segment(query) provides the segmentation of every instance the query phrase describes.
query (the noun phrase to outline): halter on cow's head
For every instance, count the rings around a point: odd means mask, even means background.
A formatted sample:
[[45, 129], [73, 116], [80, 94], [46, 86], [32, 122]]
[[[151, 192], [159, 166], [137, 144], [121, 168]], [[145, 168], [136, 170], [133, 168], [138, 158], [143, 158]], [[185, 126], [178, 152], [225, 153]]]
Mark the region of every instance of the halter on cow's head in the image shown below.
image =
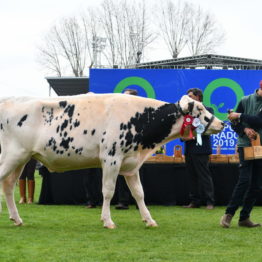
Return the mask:
[[178, 102], [178, 104], [179, 110], [184, 117], [185, 123], [187, 122], [194, 125], [193, 121], [194, 123], [195, 121], [195, 127], [196, 129], [199, 124], [202, 124], [204, 129], [202, 134], [213, 134], [218, 133], [223, 129], [224, 125], [225, 124], [208, 111], [202, 103], [194, 100], [189, 97], [190, 96], [184, 95]]

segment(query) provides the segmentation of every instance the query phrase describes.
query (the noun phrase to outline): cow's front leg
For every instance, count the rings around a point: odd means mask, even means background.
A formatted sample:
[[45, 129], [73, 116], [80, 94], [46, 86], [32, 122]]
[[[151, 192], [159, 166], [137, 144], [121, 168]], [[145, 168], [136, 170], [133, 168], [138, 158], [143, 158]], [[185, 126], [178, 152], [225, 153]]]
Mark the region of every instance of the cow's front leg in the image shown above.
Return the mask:
[[103, 201], [101, 219], [103, 221], [105, 229], [106, 228], [113, 229], [116, 227], [114, 223], [111, 218], [110, 209], [110, 203], [115, 191], [116, 181], [116, 177], [117, 179], [119, 169], [107, 167], [103, 167], [103, 178], [102, 185]]
[[140, 179], [139, 172], [137, 172], [137, 173], [131, 176], [125, 176], [126, 181], [129, 188], [131, 192], [137, 203], [141, 216], [143, 221], [147, 223], [145, 224], [150, 227], [154, 227], [158, 226], [151, 216], [151, 215], [145, 204], [144, 199], [144, 193], [142, 185]]

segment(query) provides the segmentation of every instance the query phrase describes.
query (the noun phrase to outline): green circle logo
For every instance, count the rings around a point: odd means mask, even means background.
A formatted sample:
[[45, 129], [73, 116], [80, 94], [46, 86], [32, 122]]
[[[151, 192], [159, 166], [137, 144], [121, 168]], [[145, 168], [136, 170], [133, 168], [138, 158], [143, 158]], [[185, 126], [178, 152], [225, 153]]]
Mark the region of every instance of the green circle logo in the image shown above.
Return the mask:
[[211, 107], [214, 109], [214, 113], [216, 117], [217, 117], [221, 120], [227, 120], [227, 117], [228, 113], [223, 113], [219, 112], [219, 108], [223, 107], [224, 103], [219, 104], [218, 106], [214, 104], [211, 103], [211, 97], [214, 91], [218, 88], [222, 86], [225, 86], [229, 88], [235, 93], [236, 97], [236, 103], [233, 109], [235, 110], [242, 97], [244, 96], [244, 93], [240, 85], [236, 82], [231, 79], [225, 78], [219, 78], [209, 83], [207, 87], [205, 88], [203, 96], [203, 102], [206, 106]]
[[139, 86], [144, 89], [146, 93], [148, 98], [154, 98], [155, 100], [156, 96], [155, 91], [151, 84], [148, 81], [141, 77], [127, 77], [120, 81], [116, 86], [113, 92], [116, 93], [120, 93], [126, 88], [131, 85], [135, 85]]

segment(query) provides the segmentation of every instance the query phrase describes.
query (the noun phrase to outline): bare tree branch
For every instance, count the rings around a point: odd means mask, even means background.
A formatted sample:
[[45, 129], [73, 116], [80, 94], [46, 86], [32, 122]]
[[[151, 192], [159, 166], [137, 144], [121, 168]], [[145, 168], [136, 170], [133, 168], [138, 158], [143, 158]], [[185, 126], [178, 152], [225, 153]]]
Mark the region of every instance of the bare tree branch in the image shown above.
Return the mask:
[[125, 65], [133, 64], [140, 61], [144, 49], [154, 38], [153, 34], [149, 32], [149, 21], [147, 18], [145, 0], [139, 2], [135, 1], [131, 2], [126, 0], [120, 1], [104, 0], [101, 7], [101, 13], [100, 17], [109, 45], [109, 47], [105, 50], [105, 54], [108, 60], [109, 64], [114, 65], [118, 64]]
[[198, 55], [215, 51], [216, 47], [222, 44], [225, 38], [224, 32], [218, 28], [218, 25], [214, 19], [207, 13], [203, 11], [200, 7], [196, 8], [192, 5], [190, 13], [191, 19], [187, 31], [187, 36], [188, 40], [187, 44], [189, 51], [192, 56]]
[[176, 3], [170, 0], [166, 2], [162, 1], [160, 7], [157, 8], [157, 12], [159, 24], [160, 32], [173, 58], [177, 58], [178, 56], [184, 48], [187, 42], [187, 37], [185, 32], [186, 32], [189, 22], [190, 17], [189, 12], [190, 8], [188, 3], [186, 2], [181, 3], [180, 1]]

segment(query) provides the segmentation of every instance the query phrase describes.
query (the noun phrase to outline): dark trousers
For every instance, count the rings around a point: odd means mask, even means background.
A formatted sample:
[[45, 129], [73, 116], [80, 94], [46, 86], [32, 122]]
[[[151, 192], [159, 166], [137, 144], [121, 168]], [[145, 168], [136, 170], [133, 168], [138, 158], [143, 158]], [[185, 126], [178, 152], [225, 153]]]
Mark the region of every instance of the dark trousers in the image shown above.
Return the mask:
[[214, 204], [214, 188], [210, 170], [209, 167], [209, 155], [203, 154], [186, 154], [185, 158], [186, 162], [186, 169], [189, 176], [189, 180], [190, 202], [196, 205], [200, 205], [201, 203], [201, 196], [202, 194], [207, 205], [208, 204]]
[[21, 175], [19, 179], [25, 180], [26, 179], [30, 180], [34, 180], [34, 174], [37, 162], [36, 160], [32, 158], [25, 166]]
[[131, 194], [129, 189], [126, 183], [125, 179], [122, 175], [118, 175], [117, 182], [117, 187], [116, 185], [117, 190], [118, 200], [117, 202], [125, 205], [129, 205], [130, 200], [130, 196]]
[[87, 169], [87, 173], [84, 177], [84, 186], [86, 194], [88, 204], [91, 205], [95, 205], [93, 206], [100, 204], [102, 201], [102, 184], [101, 179], [102, 175], [98, 173], [101, 172], [102, 172], [100, 168], [89, 168], [91, 169]]
[[242, 205], [242, 209], [240, 213], [240, 221], [247, 219], [249, 217], [257, 198], [259, 191], [260, 193], [262, 182], [261, 184], [262, 175], [261, 171], [262, 171], [262, 159], [256, 160], [252, 160], [244, 161], [244, 152], [243, 148], [238, 148], [240, 162], [239, 167], [239, 176], [238, 181], [235, 187], [230, 201], [226, 209], [226, 213], [229, 214], [234, 215], [237, 209]]

